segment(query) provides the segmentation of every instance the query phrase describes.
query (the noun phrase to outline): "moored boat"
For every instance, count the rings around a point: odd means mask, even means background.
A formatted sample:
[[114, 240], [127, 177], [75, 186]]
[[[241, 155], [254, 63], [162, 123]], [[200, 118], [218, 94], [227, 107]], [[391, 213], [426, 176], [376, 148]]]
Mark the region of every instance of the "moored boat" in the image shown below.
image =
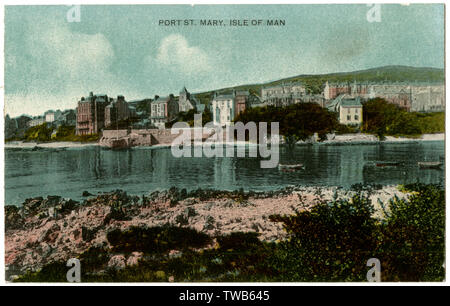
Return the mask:
[[424, 169], [440, 169], [442, 165], [442, 162], [438, 161], [434, 162], [418, 162], [418, 164], [419, 168]]
[[278, 166], [279, 170], [283, 170], [290, 171], [300, 170], [304, 169], [304, 165], [300, 163], [301, 164], [279, 164]]
[[378, 167], [396, 167], [401, 165], [403, 163], [399, 162], [377, 162], [375, 165]]

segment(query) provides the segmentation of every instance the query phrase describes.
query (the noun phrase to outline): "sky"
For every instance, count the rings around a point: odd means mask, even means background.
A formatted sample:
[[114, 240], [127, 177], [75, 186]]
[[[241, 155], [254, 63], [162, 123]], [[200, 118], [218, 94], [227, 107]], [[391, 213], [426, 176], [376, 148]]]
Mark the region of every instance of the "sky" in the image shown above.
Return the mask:
[[[124, 95], [127, 101], [160, 95], [177, 94], [184, 86], [193, 93], [237, 85], [264, 82], [301, 74], [315, 74], [358, 70], [389, 65], [444, 68], [444, 7], [440, 4], [380, 5], [380, 22], [369, 22], [366, 17], [371, 7], [353, 4], [349, 5], [139, 5], [119, 6], [80, 6], [79, 22], [68, 22], [67, 16], [70, 6], [6, 6], [5, 11], [5, 112], [13, 117], [23, 114], [38, 115], [50, 109], [75, 108], [78, 100], [91, 92], [112, 96]], [[229, 26], [229, 19], [256, 20], [285, 19], [285, 26], [259, 26], [235, 27]], [[160, 26], [159, 20], [195, 19], [196, 26]], [[200, 19], [224, 20], [225, 26], [198, 26]]]

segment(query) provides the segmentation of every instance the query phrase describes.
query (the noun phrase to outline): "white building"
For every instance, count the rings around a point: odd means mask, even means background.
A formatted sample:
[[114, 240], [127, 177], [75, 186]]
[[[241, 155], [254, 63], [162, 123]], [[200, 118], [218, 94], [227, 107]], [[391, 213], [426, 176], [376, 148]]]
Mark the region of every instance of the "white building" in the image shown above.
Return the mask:
[[360, 97], [350, 98], [350, 95], [342, 94], [333, 100], [326, 106], [330, 111], [338, 113], [339, 123], [349, 125], [361, 125], [363, 121], [363, 108]]
[[344, 99], [340, 102], [339, 109], [339, 121], [341, 124], [352, 125], [361, 125], [363, 120], [363, 107], [359, 97], [353, 99]]
[[36, 117], [31, 120], [27, 122], [28, 127], [33, 127], [39, 125], [40, 125], [46, 122], [45, 119], [45, 117], [39, 116], [41, 117]]
[[46, 112], [45, 111], [44, 117], [45, 115], [45, 122], [50, 123], [51, 123], [57, 120], [61, 117], [62, 113], [60, 110], [55, 111], [51, 110]]
[[224, 126], [230, 123], [234, 120], [235, 114], [234, 98], [234, 94], [227, 94], [225, 95], [219, 95], [214, 97], [212, 101], [212, 105], [213, 121], [215, 125]]

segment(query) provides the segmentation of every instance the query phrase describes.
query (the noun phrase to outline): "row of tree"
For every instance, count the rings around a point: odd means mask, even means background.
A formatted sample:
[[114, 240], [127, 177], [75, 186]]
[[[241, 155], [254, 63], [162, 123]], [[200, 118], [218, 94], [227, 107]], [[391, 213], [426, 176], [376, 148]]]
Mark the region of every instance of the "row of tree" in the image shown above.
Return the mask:
[[282, 107], [269, 106], [258, 108], [250, 108], [239, 114], [235, 119], [244, 123], [251, 122], [279, 122], [280, 130], [280, 134], [286, 137], [287, 140], [294, 141], [305, 140], [317, 133], [321, 140], [325, 139], [327, 133], [333, 133], [341, 134], [346, 133], [363, 132], [378, 135], [381, 139], [385, 136], [418, 136], [427, 133], [440, 133], [445, 131], [445, 117], [444, 113], [428, 113], [428, 114], [413, 112], [409, 112], [381, 98], [376, 98], [366, 101], [363, 105], [363, 122], [362, 126], [347, 126], [339, 123], [337, 114], [326, 109], [314, 103], [303, 103]]
[[363, 105], [363, 131], [375, 134], [382, 138], [387, 135], [398, 136], [416, 136], [428, 133], [437, 133], [445, 131], [445, 117], [444, 113], [428, 113], [408, 112], [405, 110], [380, 98], [376, 98], [368, 101]]
[[331, 112], [315, 103], [301, 103], [283, 107], [268, 106], [259, 108], [250, 108], [238, 115], [234, 120], [246, 123], [251, 121], [256, 122], [279, 122], [280, 134], [284, 136], [289, 140], [294, 141], [305, 140], [317, 133], [320, 139], [324, 139], [326, 135], [338, 129], [339, 123], [336, 114]]

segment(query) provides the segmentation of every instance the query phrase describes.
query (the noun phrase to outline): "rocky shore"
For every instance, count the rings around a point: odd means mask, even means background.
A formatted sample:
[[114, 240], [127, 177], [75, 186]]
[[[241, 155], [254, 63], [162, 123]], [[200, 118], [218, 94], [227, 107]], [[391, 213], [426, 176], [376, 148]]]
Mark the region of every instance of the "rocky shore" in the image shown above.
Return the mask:
[[[311, 187], [295, 186], [276, 191], [260, 192], [197, 190], [189, 192], [175, 188], [165, 191], [158, 191], [140, 196], [130, 196], [124, 191], [120, 190], [94, 195], [84, 192], [85, 200], [81, 202], [56, 196], [39, 197], [28, 199], [19, 206], [5, 206], [5, 259], [7, 280], [11, 280], [28, 271], [35, 271], [52, 262], [66, 261], [70, 258], [76, 257], [93, 247], [105, 249], [111, 248], [107, 238], [108, 233], [115, 230], [125, 230], [132, 227], [147, 228], [166, 225], [197, 230], [212, 237], [235, 232], [256, 232], [260, 241], [280, 241], [287, 237], [280, 223], [270, 221], [270, 215], [290, 215], [313, 206], [318, 202], [339, 199], [349, 199], [359, 191], [371, 198], [375, 208], [375, 215], [381, 218], [385, 209], [380, 203], [387, 203], [394, 197], [404, 198], [408, 196], [393, 186], [347, 190], [335, 187]], [[142, 253], [133, 252], [125, 256], [110, 251], [108, 266], [119, 267], [137, 264]]]

